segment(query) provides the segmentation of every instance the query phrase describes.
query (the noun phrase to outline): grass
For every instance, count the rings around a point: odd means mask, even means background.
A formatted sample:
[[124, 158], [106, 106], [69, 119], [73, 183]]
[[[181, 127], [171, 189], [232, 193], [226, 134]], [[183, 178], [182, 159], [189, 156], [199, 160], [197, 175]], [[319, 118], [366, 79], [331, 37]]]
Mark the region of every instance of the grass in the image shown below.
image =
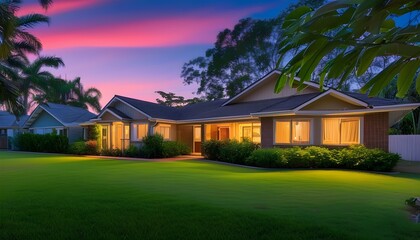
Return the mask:
[[420, 174], [381, 175], [372, 173], [334, 170], [267, 171], [233, 167], [198, 161], [152, 162], [106, 160], [60, 155], [0, 152], [0, 239], [212, 239], [418, 239], [420, 235], [420, 226], [410, 222], [403, 202], [409, 197], [420, 195]]

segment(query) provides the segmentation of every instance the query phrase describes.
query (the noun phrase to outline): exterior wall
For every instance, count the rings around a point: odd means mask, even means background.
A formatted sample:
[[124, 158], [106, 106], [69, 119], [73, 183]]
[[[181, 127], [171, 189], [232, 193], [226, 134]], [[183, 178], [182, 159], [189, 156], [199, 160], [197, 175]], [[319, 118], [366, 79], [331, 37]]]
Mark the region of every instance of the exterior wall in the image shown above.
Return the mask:
[[112, 104], [112, 108], [113, 107], [122, 112], [130, 118], [138, 120], [147, 119], [147, 117], [139, 112], [139, 111], [134, 109], [126, 104], [117, 100], [117, 101]]
[[271, 117], [265, 117], [260, 119], [261, 121], [261, 147], [264, 148], [269, 148], [273, 147], [274, 135], [274, 129], [273, 118]]
[[43, 111], [34, 122], [30, 127], [31, 128], [51, 128], [58, 127], [62, 127], [64, 126], [53, 117], [49, 114], [47, 112]]
[[389, 152], [400, 154], [402, 159], [410, 161], [419, 161], [420, 163], [420, 135], [390, 135], [389, 138]]
[[120, 119], [119, 119], [110, 113], [109, 112], [105, 112], [101, 117], [102, 120], [107, 121], [120, 121]]
[[369, 148], [378, 148], [388, 152], [389, 139], [388, 138], [389, 121], [388, 114], [389, 113], [385, 112], [383, 113], [374, 113], [365, 115], [364, 126], [364, 145]]
[[67, 136], [69, 140], [69, 143], [74, 143], [72, 142], [78, 141], [83, 139], [83, 128], [81, 127], [70, 127], [72, 128], [68, 128], [67, 132]]
[[260, 100], [276, 98], [283, 97], [291, 96], [291, 95], [311, 93], [319, 91], [313, 87], [309, 86], [305, 89], [299, 92], [297, 92], [295, 88], [291, 88], [288, 84], [284, 87], [280, 93], [274, 93], [276, 82], [278, 78], [278, 74], [275, 74], [268, 79], [267, 79], [262, 83], [246, 93], [232, 102], [244, 102]]
[[328, 95], [304, 107], [303, 110], [334, 110], [355, 109], [359, 109], [362, 107], [354, 105], [338, 99], [335, 97]]

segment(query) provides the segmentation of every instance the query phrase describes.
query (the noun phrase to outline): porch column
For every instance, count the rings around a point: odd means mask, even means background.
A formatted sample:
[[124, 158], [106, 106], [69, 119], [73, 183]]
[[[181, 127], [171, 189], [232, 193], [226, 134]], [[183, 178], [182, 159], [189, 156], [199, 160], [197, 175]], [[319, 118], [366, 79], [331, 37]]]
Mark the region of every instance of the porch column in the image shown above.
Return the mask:
[[263, 117], [265, 118], [260, 118], [261, 124], [261, 147], [264, 148], [272, 148], [273, 146], [274, 133], [273, 122], [273, 118], [271, 117]]

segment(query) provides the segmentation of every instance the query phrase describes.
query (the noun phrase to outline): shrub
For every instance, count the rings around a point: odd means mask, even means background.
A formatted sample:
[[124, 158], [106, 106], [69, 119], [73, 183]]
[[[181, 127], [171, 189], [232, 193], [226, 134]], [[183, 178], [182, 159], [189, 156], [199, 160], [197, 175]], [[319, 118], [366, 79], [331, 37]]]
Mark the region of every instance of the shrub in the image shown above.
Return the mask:
[[163, 143], [163, 154], [162, 152], [163, 157], [173, 157], [181, 155], [185, 155], [191, 153], [191, 152], [188, 146], [180, 142], [174, 141], [166, 141], [164, 142]]
[[223, 142], [220, 147], [220, 161], [233, 163], [238, 164], [245, 164], [246, 159], [251, 155], [253, 151], [257, 149], [257, 145], [247, 140], [241, 141], [243, 142], [239, 142], [236, 140], [228, 140], [224, 142]]
[[315, 168], [326, 168], [337, 167], [337, 164], [332, 154], [332, 151], [324, 147], [310, 146], [311, 147], [307, 147], [303, 150], [305, 150], [309, 156], [309, 161], [310, 167]]
[[68, 141], [67, 137], [61, 135], [51, 134], [47, 134], [43, 135], [28, 133], [25, 133], [17, 135], [15, 143], [19, 150], [24, 151], [39, 152], [62, 153], [66, 153], [68, 149]]
[[220, 150], [221, 146], [223, 143], [222, 141], [212, 140], [207, 140], [209, 141], [204, 141], [202, 144], [202, 152], [203, 156], [207, 159], [213, 160], [220, 161]]
[[109, 156], [120, 157], [124, 154], [122, 154], [122, 150], [117, 148], [118, 149], [104, 149], [101, 151], [101, 155], [105, 156]]
[[69, 149], [69, 153], [74, 154], [81, 155], [85, 155], [86, 153], [86, 145], [84, 141], [77, 141], [79, 142], [75, 142], [71, 144], [70, 143]]
[[310, 156], [307, 151], [299, 147], [292, 147], [294, 148], [290, 148], [284, 149], [284, 153], [286, 160], [287, 158], [287, 163], [286, 167], [291, 168], [307, 168], [311, 167]]
[[141, 157], [152, 158], [159, 158], [163, 157], [163, 145], [164, 141], [163, 136], [159, 135], [160, 134], [154, 134], [156, 135], [151, 135], [143, 137], [143, 146], [140, 151]]
[[69, 153], [80, 155], [97, 155], [99, 152], [98, 145], [97, 147], [97, 142], [93, 140], [89, 140], [91, 141], [80, 141], [70, 144], [69, 149]]
[[86, 154], [91, 155], [97, 155], [99, 152], [99, 148], [96, 140], [89, 140], [85, 142], [86, 150]]
[[287, 166], [287, 160], [284, 153], [284, 150], [278, 148], [275, 148], [271, 149], [258, 149], [252, 152], [252, 154], [246, 159], [245, 163], [248, 165], [260, 167], [271, 168], [279, 167], [283, 167]]
[[131, 145], [124, 151], [124, 155], [128, 157], [136, 157], [140, 156], [139, 148], [135, 147], [137, 146]]

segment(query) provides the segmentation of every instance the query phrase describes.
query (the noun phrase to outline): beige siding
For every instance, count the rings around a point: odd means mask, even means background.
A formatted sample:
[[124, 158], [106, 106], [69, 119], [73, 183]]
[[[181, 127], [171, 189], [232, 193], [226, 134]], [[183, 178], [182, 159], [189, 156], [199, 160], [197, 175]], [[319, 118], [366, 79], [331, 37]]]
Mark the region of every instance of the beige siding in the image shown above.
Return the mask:
[[275, 85], [279, 75], [274, 74], [274, 75], [265, 80], [263, 83], [254, 87], [231, 103], [244, 102], [269, 99], [275, 98], [284, 97], [300, 94], [312, 93], [320, 90], [313, 87], [309, 86], [305, 89], [299, 92], [297, 92], [295, 88], [292, 88], [287, 84], [280, 93], [274, 93]]
[[144, 119], [148, 119], [148, 117], [141, 113], [137, 110], [126, 104], [117, 100], [117, 101], [112, 104], [112, 108], [113, 107], [122, 112], [129, 117], [133, 119], [139, 120]]
[[329, 95], [327, 95], [308, 105], [303, 108], [302, 110], [339, 110], [356, 109], [360, 109], [365, 107], [363, 107], [354, 105], [344, 101], [340, 100], [333, 96]]
[[119, 119], [112, 114], [108, 112], [105, 112], [101, 117], [102, 120], [109, 121], [120, 121], [120, 119]]

